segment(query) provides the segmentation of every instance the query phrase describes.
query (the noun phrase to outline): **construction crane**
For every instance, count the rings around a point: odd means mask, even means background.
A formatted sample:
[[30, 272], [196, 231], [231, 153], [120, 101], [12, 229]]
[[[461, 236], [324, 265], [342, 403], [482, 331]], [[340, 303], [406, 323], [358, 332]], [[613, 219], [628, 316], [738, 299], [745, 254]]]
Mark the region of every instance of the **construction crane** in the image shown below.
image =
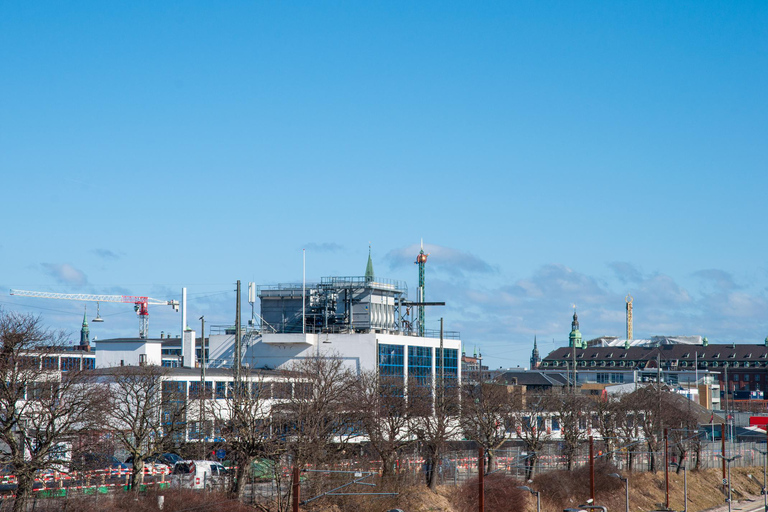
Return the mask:
[[148, 305], [169, 305], [173, 307], [174, 311], [179, 311], [179, 301], [171, 300], [164, 300], [141, 296], [115, 295], [70, 294], [47, 292], [41, 292], [11, 289], [9, 294], [17, 296], [81, 301], [102, 302], [132, 303], [140, 321], [140, 327], [139, 334], [141, 338], [147, 338], [148, 332]]

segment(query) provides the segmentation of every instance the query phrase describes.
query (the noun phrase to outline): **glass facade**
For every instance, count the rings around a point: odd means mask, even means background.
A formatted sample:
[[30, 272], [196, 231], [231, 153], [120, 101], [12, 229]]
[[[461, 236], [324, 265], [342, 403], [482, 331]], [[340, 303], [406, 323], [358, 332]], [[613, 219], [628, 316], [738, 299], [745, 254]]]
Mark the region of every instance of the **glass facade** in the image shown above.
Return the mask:
[[432, 384], [432, 348], [428, 347], [408, 346], [408, 371], [409, 379], [416, 383], [416, 385], [431, 388]]
[[[443, 355], [438, 347], [435, 349], [436, 357], [436, 364], [437, 374], [439, 374], [442, 364], [445, 365], [443, 374], [443, 378], [446, 380], [446, 384], [450, 386], [456, 386], [455, 382], [458, 378], [458, 366], [459, 362], [458, 353], [458, 349], [443, 349]], [[452, 379], [455, 383], [450, 383]]]
[[404, 379], [404, 347], [400, 345], [379, 344], [378, 357], [379, 375], [382, 377], [388, 377]]

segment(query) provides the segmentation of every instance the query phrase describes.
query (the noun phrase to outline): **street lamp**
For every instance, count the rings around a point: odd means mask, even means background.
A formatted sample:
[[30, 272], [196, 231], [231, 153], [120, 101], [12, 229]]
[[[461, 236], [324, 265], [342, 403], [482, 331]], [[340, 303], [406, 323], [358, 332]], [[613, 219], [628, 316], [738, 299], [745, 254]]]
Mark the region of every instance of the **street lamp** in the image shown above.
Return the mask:
[[687, 468], [685, 465], [673, 462], [669, 465], [680, 467], [684, 472], [684, 508], [682, 512], [687, 512]]
[[725, 457], [719, 454], [716, 456], [726, 461], [727, 465], [727, 478], [728, 494], [726, 500], [728, 504], [728, 511], [731, 512], [732, 510], [731, 499], [732, 501], [731, 488], [730, 467], [730, 463], [737, 459], [741, 457], [741, 455], [736, 455], [732, 457]]
[[764, 456], [764, 475], [763, 486], [760, 493], [764, 496], [764, 508], [765, 512], [768, 512], [768, 495], [766, 487], [766, 474], [768, 467], [768, 451], [764, 451], [759, 449], [755, 449]]
[[518, 486], [518, 490], [519, 489], [530, 492], [530, 493], [535, 495], [536, 497], [537, 505], [537, 509], [536, 507], [537, 512], [540, 512], [540, 492], [534, 490], [527, 486]]
[[629, 512], [629, 495], [628, 478], [623, 477], [617, 473], [613, 473], [608, 475], [608, 476], [620, 479], [625, 485], [625, 512]]

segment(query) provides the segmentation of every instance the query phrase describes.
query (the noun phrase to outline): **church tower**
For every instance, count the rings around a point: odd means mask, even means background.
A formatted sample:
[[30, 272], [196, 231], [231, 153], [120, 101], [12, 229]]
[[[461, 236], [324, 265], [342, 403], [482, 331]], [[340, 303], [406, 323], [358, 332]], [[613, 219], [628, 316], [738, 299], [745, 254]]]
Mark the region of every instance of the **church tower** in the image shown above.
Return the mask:
[[533, 348], [530, 360], [530, 369], [533, 370], [537, 369], [540, 365], [541, 361], [540, 355], [537, 346], [537, 340], [535, 335], [534, 340], [534, 348]]
[[572, 329], [569, 335], [569, 347], [574, 348], [585, 348], [582, 343], [582, 338], [581, 334], [579, 330], [579, 325], [577, 313], [574, 310], [572, 325]]
[[90, 346], [89, 331], [89, 327], [87, 321], [87, 309], [84, 313], [83, 324], [82, 322], [81, 333], [80, 346], [83, 347]]

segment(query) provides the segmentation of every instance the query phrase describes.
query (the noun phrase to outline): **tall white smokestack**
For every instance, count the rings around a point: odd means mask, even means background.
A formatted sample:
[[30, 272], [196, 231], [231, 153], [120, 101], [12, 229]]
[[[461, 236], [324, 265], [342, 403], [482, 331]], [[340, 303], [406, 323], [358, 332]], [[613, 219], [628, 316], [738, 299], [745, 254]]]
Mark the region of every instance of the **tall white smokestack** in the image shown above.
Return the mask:
[[180, 336], [182, 339], [182, 358], [185, 358], [189, 356], [189, 354], [185, 354], [184, 347], [183, 338], [185, 330], [187, 327], [187, 287], [182, 287], [181, 309], [182, 313], [181, 318], [181, 332]]

